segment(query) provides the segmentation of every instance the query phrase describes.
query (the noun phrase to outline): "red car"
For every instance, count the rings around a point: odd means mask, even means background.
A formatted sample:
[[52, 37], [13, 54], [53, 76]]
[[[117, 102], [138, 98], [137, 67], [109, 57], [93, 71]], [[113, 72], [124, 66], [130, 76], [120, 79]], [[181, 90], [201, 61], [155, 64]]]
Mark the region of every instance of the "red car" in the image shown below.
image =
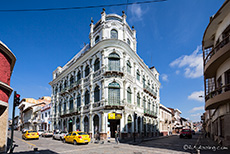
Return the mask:
[[187, 138], [192, 138], [192, 131], [189, 129], [182, 129], [182, 131], [180, 133], [180, 138], [189, 137]]

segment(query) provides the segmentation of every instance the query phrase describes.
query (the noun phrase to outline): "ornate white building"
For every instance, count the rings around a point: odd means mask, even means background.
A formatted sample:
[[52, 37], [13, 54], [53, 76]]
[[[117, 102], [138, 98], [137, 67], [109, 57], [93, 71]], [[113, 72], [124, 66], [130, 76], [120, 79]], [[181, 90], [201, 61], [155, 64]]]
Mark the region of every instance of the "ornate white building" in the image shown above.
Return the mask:
[[52, 129], [58, 129], [70, 131], [79, 129], [88, 132], [93, 136], [96, 132], [103, 138], [109, 135], [113, 138], [115, 130], [118, 130], [122, 139], [132, 138], [135, 130], [136, 137], [146, 136], [153, 136], [158, 135], [159, 125], [159, 106], [160, 102], [159, 91], [160, 84], [159, 79], [159, 74], [155, 67], [149, 68], [137, 54], [136, 49], [136, 32], [134, 27], [130, 28], [126, 21], [126, 16], [123, 11], [123, 16], [112, 14], [106, 15], [105, 10], [101, 14], [101, 19], [95, 24], [91, 20], [90, 29], [90, 44], [86, 46], [65, 65], [62, 67], [59, 66], [53, 73], [53, 81], [49, 82], [52, 87]]

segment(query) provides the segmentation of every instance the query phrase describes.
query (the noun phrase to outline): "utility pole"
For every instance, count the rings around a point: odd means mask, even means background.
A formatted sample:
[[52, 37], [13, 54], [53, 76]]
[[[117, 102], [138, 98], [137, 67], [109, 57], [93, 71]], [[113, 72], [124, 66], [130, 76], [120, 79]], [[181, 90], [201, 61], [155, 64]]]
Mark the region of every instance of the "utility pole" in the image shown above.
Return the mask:
[[16, 93], [18, 92], [14, 91], [14, 95], [13, 106], [12, 118], [11, 133], [11, 140], [10, 149], [10, 153], [13, 153], [13, 142], [14, 128], [14, 123], [15, 111], [15, 107], [19, 105], [20, 101], [20, 95]]

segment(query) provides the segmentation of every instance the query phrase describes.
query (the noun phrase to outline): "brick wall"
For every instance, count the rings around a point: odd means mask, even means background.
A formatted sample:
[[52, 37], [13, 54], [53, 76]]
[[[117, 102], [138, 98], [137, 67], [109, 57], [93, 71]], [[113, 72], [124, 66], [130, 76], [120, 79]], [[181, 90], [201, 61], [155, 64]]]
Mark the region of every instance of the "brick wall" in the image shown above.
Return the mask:
[[0, 81], [1, 81], [9, 85], [10, 85], [10, 79], [11, 71], [10, 69], [11, 65], [10, 67], [11, 62], [10, 58], [3, 52], [0, 50]]

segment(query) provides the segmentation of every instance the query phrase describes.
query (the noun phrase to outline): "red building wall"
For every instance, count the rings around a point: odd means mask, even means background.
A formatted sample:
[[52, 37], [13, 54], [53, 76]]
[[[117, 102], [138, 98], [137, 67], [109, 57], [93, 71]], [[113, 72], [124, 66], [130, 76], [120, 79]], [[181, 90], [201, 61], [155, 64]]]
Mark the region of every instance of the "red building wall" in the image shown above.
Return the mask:
[[[10, 86], [10, 81], [11, 69], [10, 71], [11, 67], [11, 59], [4, 53], [0, 50], [0, 81], [5, 83]], [[5, 101], [3, 102], [8, 102], [9, 97], [9, 93], [8, 91], [4, 89], [0, 89], [0, 100]]]

